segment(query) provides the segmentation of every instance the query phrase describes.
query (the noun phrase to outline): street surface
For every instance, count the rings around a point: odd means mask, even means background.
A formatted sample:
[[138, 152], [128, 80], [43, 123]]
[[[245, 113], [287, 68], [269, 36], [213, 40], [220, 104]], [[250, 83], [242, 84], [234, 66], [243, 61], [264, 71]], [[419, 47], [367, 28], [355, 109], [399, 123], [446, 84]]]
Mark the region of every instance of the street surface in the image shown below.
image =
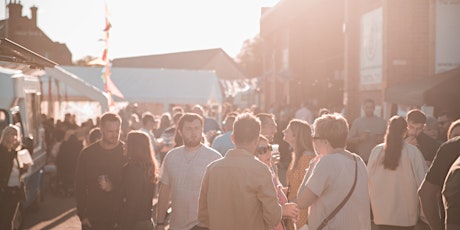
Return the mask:
[[[55, 195], [47, 192], [44, 199], [40, 204], [40, 209], [37, 211], [27, 210], [24, 215], [24, 219], [23, 224], [21, 229], [28, 230], [49, 230], [56, 229], [77, 230], [81, 229], [80, 221], [76, 213], [75, 198], [72, 196]], [[156, 200], [153, 202], [156, 203]]]
[[24, 220], [23, 224], [22, 229], [30, 230], [53, 229], [73, 229], [77, 230], [81, 229], [79, 218], [76, 214], [75, 200], [74, 197], [70, 197], [58, 196], [47, 193], [43, 202], [40, 203], [40, 209], [37, 211], [27, 210], [24, 216]]

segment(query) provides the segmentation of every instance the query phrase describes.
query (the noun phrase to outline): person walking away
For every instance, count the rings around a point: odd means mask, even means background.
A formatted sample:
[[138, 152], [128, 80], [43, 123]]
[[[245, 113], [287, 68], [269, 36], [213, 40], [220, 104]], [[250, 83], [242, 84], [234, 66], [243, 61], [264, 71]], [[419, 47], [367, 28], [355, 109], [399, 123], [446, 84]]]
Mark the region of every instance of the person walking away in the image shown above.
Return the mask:
[[297, 206], [292, 203], [287, 203], [282, 206], [279, 204], [276, 191], [269, 168], [263, 163], [255, 158], [259, 141], [260, 129], [260, 121], [255, 117], [247, 112], [238, 116], [234, 124], [234, 130], [232, 136], [233, 141], [235, 144], [235, 149], [228, 151], [225, 157], [210, 164], [207, 168], [201, 187], [199, 202], [199, 227], [205, 227], [210, 229], [229, 230], [239, 229], [242, 230], [259, 230], [266, 229], [277, 226], [281, 221], [282, 217], [297, 219], [298, 211]]
[[300, 209], [309, 208], [308, 225], [309, 229], [350, 229], [371, 230], [370, 220], [368, 182], [366, 167], [362, 159], [358, 155], [345, 150], [348, 131], [348, 123], [340, 114], [328, 114], [316, 119], [313, 125], [314, 135], [314, 146], [316, 153], [322, 156], [314, 166], [309, 168], [297, 195], [297, 203]]
[[82, 225], [82, 229], [120, 229], [120, 212], [122, 201], [122, 169], [126, 162], [126, 158], [124, 155], [124, 144], [120, 140], [121, 119], [117, 114], [108, 112], [102, 115], [100, 122], [100, 126], [102, 137], [100, 140], [83, 149], [79, 156], [76, 173], [75, 195], [76, 199], [77, 213], [80, 219]]
[[379, 230], [388, 230], [392, 229], [396, 230], [413, 229], [419, 220], [420, 212], [417, 190], [421, 183], [427, 170], [427, 167], [422, 154], [416, 147], [405, 142], [404, 139], [407, 132], [407, 124], [404, 118], [399, 116], [393, 116], [390, 120], [386, 131], [384, 143], [378, 145], [372, 150], [367, 167], [369, 178], [369, 190], [371, 206], [375, 223]]

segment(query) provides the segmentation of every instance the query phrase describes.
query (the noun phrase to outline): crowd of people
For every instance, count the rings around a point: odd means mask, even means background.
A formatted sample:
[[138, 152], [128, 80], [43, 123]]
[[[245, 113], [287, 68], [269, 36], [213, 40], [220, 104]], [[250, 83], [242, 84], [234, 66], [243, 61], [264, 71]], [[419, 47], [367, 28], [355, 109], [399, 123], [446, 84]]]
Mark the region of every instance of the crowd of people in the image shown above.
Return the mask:
[[[375, 115], [375, 104], [371, 99], [363, 102], [364, 115], [350, 125], [342, 115], [321, 108], [316, 115], [304, 104], [296, 111], [286, 112], [286, 110], [262, 112], [256, 107], [243, 111], [225, 109], [222, 126], [213, 118], [207, 116], [206, 109], [199, 105], [173, 108], [171, 112], [156, 116], [147, 111], [140, 113], [137, 108], [129, 107], [117, 113], [104, 113], [95, 124], [90, 120], [78, 127], [72, 114], [66, 114], [64, 121], [55, 124], [52, 118], [43, 118], [49, 159], [57, 166], [56, 193], [75, 197], [82, 229], [170, 229], [175, 230], [206, 229], [272, 229], [277, 230], [308, 229], [372, 229], [427, 229], [460, 229], [460, 136], [460, 120], [448, 113], [441, 113], [436, 120], [417, 109], [410, 110], [405, 117], [393, 116], [387, 121]], [[5, 199], [5, 188], [17, 187], [21, 169], [12, 161], [18, 149], [18, 135], [13, 127], [3, 130], [0, 147], [1, 199]], [[1, 206], [0, 229], [11, 229], [10, 208]], [[10, 200], [12, 207], [21, 200]]]

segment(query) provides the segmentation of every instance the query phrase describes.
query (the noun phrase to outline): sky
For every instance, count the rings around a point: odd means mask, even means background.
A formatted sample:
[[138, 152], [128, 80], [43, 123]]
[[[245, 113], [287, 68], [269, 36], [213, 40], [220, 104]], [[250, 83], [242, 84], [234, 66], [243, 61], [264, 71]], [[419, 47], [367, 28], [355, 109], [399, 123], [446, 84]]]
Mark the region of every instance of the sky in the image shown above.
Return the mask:
[[[214, 48], [221, 48], [233, 58], [238, 54], [244, 41], [253, 37], [259, 33], [260, 7], [265, 6], [274, 6], [280, 0], [135, 0], [125, 1], [107, 0], [112, 27], [110, 31], [109, 59], [124, 57], [167, 53]], [[51, 40], [66, 44], [72, 53], [72, 57], [74, 61], [89, 55], [96, 57], [101, 57], [105, 43], [99, 40], [104, 36], [103, 31], [105, 24], [105, 0], [21, 0], [23, 7], [23, 16], [30, 17], [30, 7], [35, 5], [38, 9], [37, 16], [37, 25]], [[0, 19], [5, 19], [5, 1], [0, 4], [3, 8], [0, 12]]]

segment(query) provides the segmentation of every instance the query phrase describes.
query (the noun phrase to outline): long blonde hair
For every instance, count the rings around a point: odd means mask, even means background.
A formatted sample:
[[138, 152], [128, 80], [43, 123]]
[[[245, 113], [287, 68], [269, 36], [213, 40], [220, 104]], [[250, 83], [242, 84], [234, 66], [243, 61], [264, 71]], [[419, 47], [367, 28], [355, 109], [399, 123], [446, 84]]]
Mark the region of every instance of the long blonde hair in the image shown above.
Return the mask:
[[6, 138], [7, 134], [13, 133], [13, 132], [17, 134], [18, 138], [18, 146], [22, 145], [21, 144], [21, 139], [20, 137], [21, 133], [19, 127], [14, 125], [10, 125], [6, 127], [5, 127], [0, 138], [0, 144], [4, 145], [5, 146], [11, 145], [13, 143], [7, 143], [7, 140], [9, 139]]

